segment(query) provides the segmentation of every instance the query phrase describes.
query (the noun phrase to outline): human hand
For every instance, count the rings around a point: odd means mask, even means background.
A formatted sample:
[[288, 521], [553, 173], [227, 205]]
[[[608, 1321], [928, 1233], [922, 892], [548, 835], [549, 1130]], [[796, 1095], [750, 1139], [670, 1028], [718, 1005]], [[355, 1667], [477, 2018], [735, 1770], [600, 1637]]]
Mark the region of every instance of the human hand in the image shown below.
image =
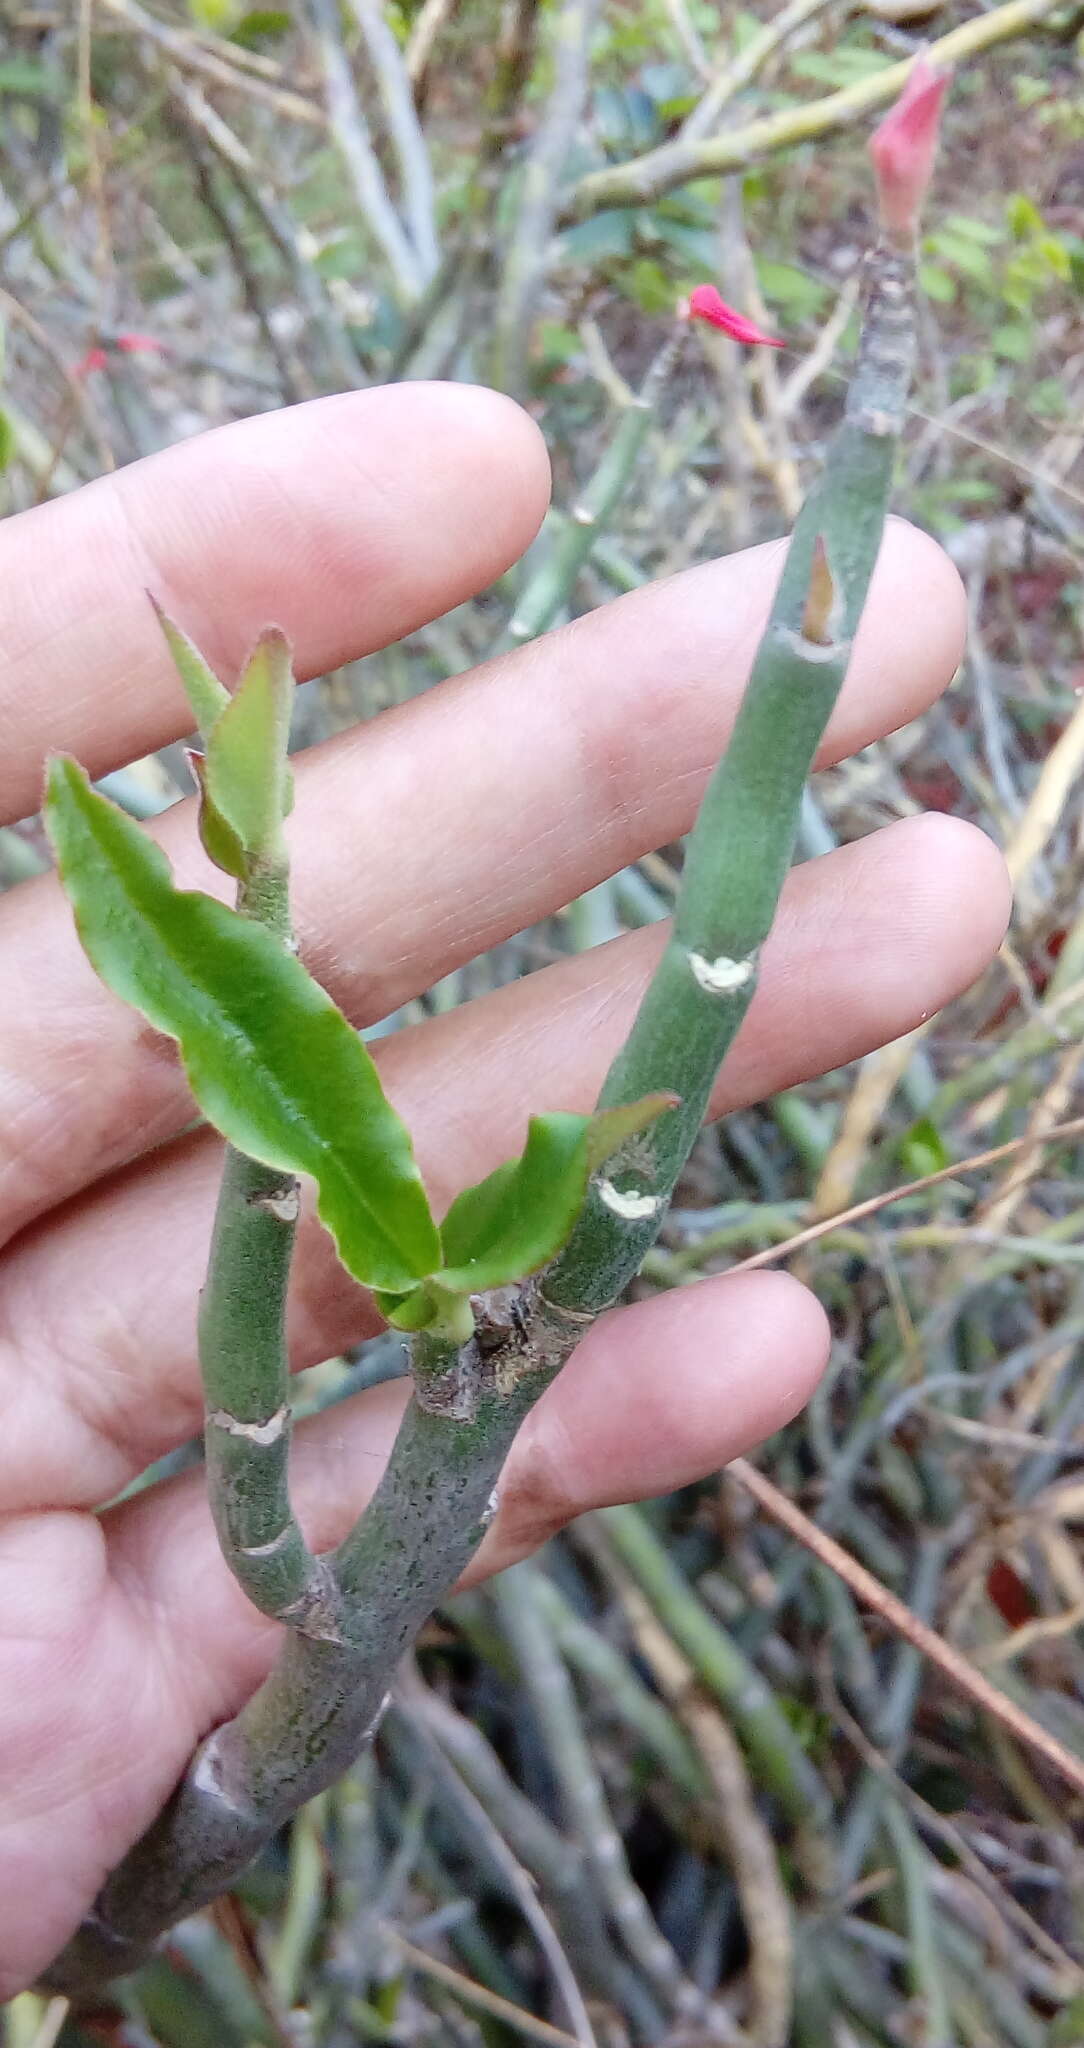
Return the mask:
[[[249, 1607], [220, 1559], [198, 1472], [100, 1514], [95, 1509], [201, 1425], [194, 1319], [214, 1208], [220, 1143], [198, 1130], [173, 1048], [103, 990], [84, 959], [56, 883], [43, 877], [0, 900], [5, 1011], [0, 1031], [0, 1183], [6, 1250], [0, 1352], [0, 1999], [29, 1983], [68, 1938], [108, 1873], [157, 1812], [203, 1732], [238, 1709], [271, 1665], [279, 1631]], [[46, 751], [67, 747], [97, 775], [179, 736], [192, 722], [143, 593], [148, 585], [227, 677], [268, 620], [286, 628], [302, 674], [317, 673], [393, 641], [492, 582], [529, 544], [546, 507], [546, 456], [530, 420], [504, 399], [470, 388], [410, 385], [320, 401], [183, 445], [0, 527], [0, 711], [8, 819], [34, 809]], [[782, 555], [775, 545], [684, 573], [320, 747], [300, 762], [292, 839], [295, 917], [306, 961], [356, 1023], [365, 1024], [689, 825], [744, 683]], [[476, 1572], [510, 1563], [587, 1507], [671, 1490], [720, 1465], [793, 1416], [826, 1360], [827, 1326], [816, 1300], [788, 1276], [766, 1272], [703, 1283], [602, 1317], [520, 1431]], [[728, 1110], [852, 1059], [909, 1028], [971, 982], [998, 946], [1007, 914], [1007, 882], [993, 846], [961, 822], [935, 817], [895, 825], [794, 873], [763, 960], [761, 985], [714, 1102]], [[384, 1083], [410, 1126], [436, 1210], [520, 1146], [528, 1111], [589, 1108], [661, 942], [647, 931], [557, 965], [381, 1045]], [[835, 760], [920, 711], [948, 681], [960, 652], [964, 612], [955, 574], [930, 541], [894, 523], [822, 759]], [[343, 1535], [374, 1486], [407, 1394], [395, 1383], [339, 1406], [297, 1430], [292, 1470], [296, 1502], [311, 1545], [325, 1550]], [[294, 1361], [306, 1367], [373, 1332], [378, 1322], [309, 1213], [299, 1235], [290, 1308]], [[155, 827], [185, 883], [226, 889], [200, 854], [189, 804]]]

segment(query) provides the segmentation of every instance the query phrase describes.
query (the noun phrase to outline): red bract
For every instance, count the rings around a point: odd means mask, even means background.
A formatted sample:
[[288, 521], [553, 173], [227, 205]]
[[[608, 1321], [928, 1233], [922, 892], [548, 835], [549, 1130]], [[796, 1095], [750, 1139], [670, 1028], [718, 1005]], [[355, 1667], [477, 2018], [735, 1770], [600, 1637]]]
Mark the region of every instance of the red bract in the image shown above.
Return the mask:
[[937, 148], [941, 107], [949, 81], [949, 73], [936, 68], [924, 54], [916, 58], [901, 97], [873, 133], [869, 146], [876, 173], [882, 223], [893, 235], [910, 236], [916, 231], [921, 205], [931, 179]]
[[753, 322], [726, 303], [714, 286], [705, 284], [696, 287], [678, 309], [679, 317], [687, 319], [703, 319], [736, 340], [749, 345], [784, 346], [783, 341], [765, 333]]

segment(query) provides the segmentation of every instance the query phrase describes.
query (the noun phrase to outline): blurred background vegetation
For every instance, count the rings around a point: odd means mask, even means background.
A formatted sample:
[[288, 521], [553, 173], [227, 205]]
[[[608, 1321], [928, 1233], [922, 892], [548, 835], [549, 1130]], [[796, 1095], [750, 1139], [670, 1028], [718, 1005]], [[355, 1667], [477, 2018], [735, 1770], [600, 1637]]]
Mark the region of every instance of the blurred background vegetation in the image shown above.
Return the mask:
[[[0, 62], [0, 494], [12, 513], [209, 426], [341, 388], [434, 374], [503, 385], [539, 418], [554, 458], [555, 512], [520, 570], [401, 646], [304, 686], [295, 737], [304, 746], [645, 580], [786, 529], [838, 409], [856, 329], [857, 268], [869, 227], [864, 138], [922, 38], [959, 63], [924, 244], [921, 366], [896, 503], [948, 547], [967, 585], [971, 637], [958, 682], [926, 718], [818, 779], [804, 815], [805, 856], [926, 807], [971, 817], [1008, 848], [1019, 900], [1003, 955], [974, 991], [907, 1041], [706, 1133], [637, 1292], [665, 1289], [752, 1258], [785, 1262], [814, 1286], [833, 1320], [833, 1365], [808, 1413], [746, 1464], [650, 1508], [594, 1515], [490, 1590], [452, 1601], [427, 1629], [373, 1757], [305, 1813], [237, 1893], [177, 1931], [161, 1958], [92, 2014], [26, 1996], [0, 2020], [8, 2046], [305, 2044], [746, 2043], [748, 2048], [1065, 2048], [1084, 2041], [1084, 1149], [1078, 1116], [1084, 1020], [1084, 649], [1084, 73], [1080, 8], [1029, 0], [977, 10], [962, 0], [802, 0], [742, 7], [701, 0], [288, 0], [4, 0]], [[424, 993], [378, 1029], [390, 1030], [667, 911], [682, 857], [671, 845]], [[676, 299], [706, 277], [788, 343], [752, 358], [712, 334], [665, 353]], [[108, 779], [119, 801], [148, 816], [189, 788], [179, 749]], [[304, 1377], [303, 1410], [399, 1369], [383, 1339]], [[45, 864], [36, 820], [0, 834], [5, 887]], [[934, 1634], [908, 1641], [891, 1595]]]

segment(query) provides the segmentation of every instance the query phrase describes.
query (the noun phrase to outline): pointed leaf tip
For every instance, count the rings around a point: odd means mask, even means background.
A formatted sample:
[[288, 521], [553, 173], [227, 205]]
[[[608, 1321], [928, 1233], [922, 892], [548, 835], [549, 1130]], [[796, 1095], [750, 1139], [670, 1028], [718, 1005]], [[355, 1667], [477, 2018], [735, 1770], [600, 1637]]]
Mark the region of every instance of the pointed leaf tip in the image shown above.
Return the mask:
[[875, 169], [882, 224], [893, 235], [909, 237], [915, 233], [922, 204], [932, 177], [938, 144], [941, 111], [951, 74], [933, 64], [924, 52], [918, 53], [901, 96], [875, 130], [868, 145]]
[[249, 863], [284, 857], [280, 828], [292, 805], [293, 789], [287, 754], [294, 685], [290, 644], [279, 627], [262, 630], [236, 687], [208, 736], [204, 785], [208, 799], [237, 836]]
[[702, 319], [738, 341], [750, 345], [763, 345], [771, 347], [784, 347], [783, 341], [764, 332], [751, 320], [726, 303], [713, 285], [698, 285], [678, 307], [678, 317], [685, 320]]
[[230, 700], [229, 693], [196, 646], [168, 615], [153, 593], [149, 589], [146, 594], [154, 611], [188, 701], [196, 726], [205, 738]]

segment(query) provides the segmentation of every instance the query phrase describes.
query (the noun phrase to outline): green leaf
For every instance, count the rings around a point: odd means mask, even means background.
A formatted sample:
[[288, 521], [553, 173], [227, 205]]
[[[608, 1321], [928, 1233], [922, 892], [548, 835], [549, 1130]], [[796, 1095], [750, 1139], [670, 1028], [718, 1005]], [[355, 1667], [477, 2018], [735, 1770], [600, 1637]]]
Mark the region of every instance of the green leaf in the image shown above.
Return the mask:
[[318, 1187], [318, 1210], [348, 1271], [362, 1283], [403, 1293], [440, 1263], [440, 1242], [406, 1130], [386, 1099], [369, 1053], [328, 995], [268, 930], [202, 894], [177, 890], [163, 854], [136, 824], [93, 790], [76, 762], [57, 756], [48, 767], [45, 819], [84, 948], [104, 982], [177, 1041], [193, 1092], [207, 1119], [240, 1151], [275, 1168], [311, 1176]]
[[216, 34], [229, 35], [237, 23], [240, 8], [237, 0], [188, 0], [188, 9], [191, 20], [198, 27]]
[[1046, 2048], [1077, 2048], [1077, 2044], [1084, 2038], [1084, 1995], [1078, 1994], [1053, 2018], [1047, 2038]]
[[0, 95], [49, 99], [55, 90], [55, 84], [45, 66], [27, 58], [13, 58], [0, 63]]
[[939, 1130], [929, 1117], [922, 1117], [914, 1122], [900, 1143], [900, 1158], [905, 1169], [915, 1180], [940, 1171], [950, 1164], [950, 1155]]
[[947, 216], [944, 227], [959, 236], [988, 247], [996, 246], [1004, 242], [1004, 231], [1000, 226], [996, 226], [968, 215], [954, 213]]
[[942, 303], [953, 303], [957, 294], [955, 281], [939, 266], [931, 263], [920, 263], [918, 267], [918, 279], [921, 289], [929, 298]]
[[792, 58], [790, 68], [795, 74], [832, 87], [841, 89], [869, 78], [890, 66], [895, 59], [880, 51], [843, 45], [828, 53], [813, 51], [800, 52]]
[[993, 275], [991, 259], [986, 249], [968, 238], [945, 230], [930, 238], [929, 245], [940, 260], [960, 271], [964, 276], [981, 285], [988, 285]]
[[589, 1117], [564, 1112], [534, 1117], [529, 1122], [527, 1144], [521, 1157], [502, 1165], [475, 1187], [465, 1191], [454, 1201], [441, 1227], [445, 1264], [435, 1278], [441, 1289], [454, 1293], [477, 1293], [518, 1280], [548, 1264], [568, 1241], [584, 1201], [590, 1176], [617, 1148], [678, 1101], [672, 1094], [660, 1094]]
[[1021, 323], [1005, 323], [994, 329], [990, 337], [990, 342], [996, 356], [1019, 363], [1030, 362], [1033, 352], [1033, 337], [1028, 327]]
[[1044, 227], [1043, 216], [1030, 198], [1021, 192], [1009, 196], [1005, 204], [1006, 217], [1011, 233], [1018, 239], [1025, 239], [1036, 233], [1041, 233]]
[[9, 415], [6, 410], [0, 407], [0, 475], [9, 467], [17, 452], [17, 437]]
[[826, 309], [831, 294], [824, 285], [793, 264], [757, 256], [755, 260], [757, 279], [766, 298], [792, 318], [815, 317]]
[[205, 738], [230, 701], [229, 693], [194, 644], [165, 613], [152, 594], [148, 593], [187, 697], [196, 725]]
[[672, 314], [676, 294], [673, 280], [659, 263], [643, 256], [632, 264], [619, 278], [619, 288], [646, 312], [653, 314]]
[[440, 1277], [444, 1288], [465, 1293], [478, 1292], [509, 1283], [539, 1269], [553, 1257], [570, 1234], [585, 1195], [590, 1171], [588, 1152], [588, 1117], [567, 1112], [533, 1117], [529, 1122], [527, 1144], [521, 1157], [503, 1164], [476, 1186], [463, 1192], [453, 1203], [440, 1229], [445, 1258]]
[[429, 1328], [437, 1312], [437, 1305], [428, 1287], [428, 1282], [423, 1282], [407, 1293], [374, 1290], [373, 1298], [377, 1310], [387, 1321], [403, 1331], [414, 1333]]
[[207, 736], [207, 755], [202, 780], [209, 804], [237, 839], [249, 860], [258, 862], [281, 854], [281, 825], [292, 804], [292, 778], [287, 762], [287, 747], [294, 692], [290, 650], [284, 635], [275, 627], [262, 633], [237, 686]]
[[279, 37], [289, 32], [293, 25], [293, 15], [286, 10], [279, 8], [256, 8], [245, 13], [232, 31], [229, 39], [245, 48], [254, 48], [264, 39]]
[[223, 872], [237, 880], [244, 880], [250, 870], [244, 848], [233, 829], [217, 810], [208, 793], [206, 777], [207, 762], [205, 756], [190, 748], [187, 752], [187, 760], [198, 790], [198, 827], [201, 841], [209, 858]]

